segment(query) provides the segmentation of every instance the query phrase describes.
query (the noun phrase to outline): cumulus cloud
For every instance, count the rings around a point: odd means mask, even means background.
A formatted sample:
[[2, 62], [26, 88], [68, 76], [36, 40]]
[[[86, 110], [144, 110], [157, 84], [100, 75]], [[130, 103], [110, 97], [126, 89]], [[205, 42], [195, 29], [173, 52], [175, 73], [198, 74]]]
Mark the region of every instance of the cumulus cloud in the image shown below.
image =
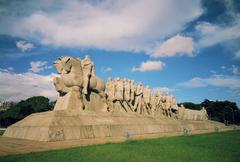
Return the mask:
[[0, 92], [0, 96], [4, 98], [6, 100], [13, 101], [17, 101], [28, 98], [34, 96], [39, 96], [39, 95], [48, 97], [52, 100], [55, 100], [57, 96], [57, 93], [54, 87], [52, 82], [53, 76], [57, 75], [56, 74], [52, 74], [47, 76], [40, 75], [33, 73], [30, 72], [24, 73], [19, 74], [5, 71], [0, 71], [0, 87], [1, 91]]
[[227, 69], [226, 68], [226, 66], [222, 65], [221, 68], [223, 70]]
[[234, 53], [234, 58], [238, 60], [240, 60], [240, 50]]
[[103, 68], [100, 70], [104, 73], [112, 71], [112, 68], [110, 67], [106, 67], [104, 68]]
[[[156, 41], [178, 32], [182, 30], [187, 23], [199, 17], [203, 13], [200, 0], [191, 1], [193, 0], [171, 0], [167, 1], [163, 0], [134, 0], [130, 1], [126, 0], [106, 0], [94, 2], [90, 1], [79, 1], [75, 0], [71, 1], [63, 0], [57, 3], [53, 0], [46, 5], [47, 9], [39, 11], [35, 11], [20, 19], [16, 22], [15, 27], [12, 33], [19, 36], [35, 38], [44, 44], [48, 44], [67, 47], [92, 47], [110, 50], [150, 51]], [[56, 3], [58, 7], [56, 8]]]
[[47, 69], [52, 68], [52, 66], [48, 66], [46, 61], [31, 61], [30, 64], [31, 68], [29, 68], [29, 71], [35, 72], [35, 73], [45, 70], [43, 69]]
[[33, 48], [34, 48], [34, 45], [31, 43], [24, 41], [17, 41], [16, 43], [16, 47], [20, 49], [22, 52], [29, 51]]
[[152, 54], [150, 54], [150, 56], [155, 57], [170, 57], [178, 55], [186, 55], [191, 56], [193, 55], [194, 47], [194, 43], [192, 38], [191, 37], [187, 37], [179, 35], [177, 35], [169, 39], [155, 47], [155, 48]]
[[14, 69], [13, 67], [8, 67], [7, 69], [11, 71], [15, 70]]
[[164, 95], [172, 95], [175, 90], [176, 89], [174, 89], [167, 87], [154, 87], [152, 91], [154, 95], [158, 90], [159, 90], [163, 92]]
[[159, 71], [163, 69], [166, 65], [166, 64], [160, 61], [145, 61], [147, 62], [142, 62], [140, 66], [141, 67], [135, 68], [137, 67], [133, 67], [131, 71], [133, 72], [137, 72], [137, 71], [141, 72], [152, 71]]
[[236, 76], [217, 75], [216, 75], [213, 75], [208, 78], [204, 78], [196, 77], [192, 78], [191, 80], [176, 84], [180, 87], [189, 88], [196, 88], [212, 86], [217, 87], [224, 87], [229, 88], [234, 90], [239, 89], [240, 89], [240, 78]]
[[231, 70], [234, 75], [236, 75], [240, 74], [239, 67], [235, 65], [232, 65]]
[[214, 24], [207, 22], [202, 22], [195, 26], [196, 31], [199, 35], [200, 37], [198, 41], [197, 40], [197, 45], [199, 48], [208, 47], [217, 44], [232, 40], [239, 38], [240, 38], [240, 22], [236, 22], [232, 25], [223, 27], [219, 25]]

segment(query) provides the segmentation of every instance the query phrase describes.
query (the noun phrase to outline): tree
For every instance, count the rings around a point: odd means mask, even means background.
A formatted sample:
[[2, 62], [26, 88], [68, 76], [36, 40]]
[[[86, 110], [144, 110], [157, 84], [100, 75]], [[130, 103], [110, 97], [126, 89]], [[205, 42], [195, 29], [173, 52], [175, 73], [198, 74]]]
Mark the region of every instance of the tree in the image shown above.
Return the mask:
[[227, 101], [212, 101], [205, 99], [201, 104], [201, 106], [205, 107], [208, 113], [210, 119], [213, 120], [225, 123], [238, 124], [240, 124], [240, 111], [235, 102], [231, 102], [226, 100]]
[[40, 112], [48, 111], [53, 109], [54, 105], [54, 102], [50, 102], [48, 98], [41, 96], [35, 96], [19, 102], [4, 112], [3, 111], [0, 115], [0, 125], [3, 126], [8, 126], [20, 120], [33, 113]]
[[198, 110], [202, 109], [201, 108], [201, 105], [200, 104], [196, 104], [191, 102], [185, 102], [177, 104], [180, 106], [181, 104], [185, 107], [189, 109]]

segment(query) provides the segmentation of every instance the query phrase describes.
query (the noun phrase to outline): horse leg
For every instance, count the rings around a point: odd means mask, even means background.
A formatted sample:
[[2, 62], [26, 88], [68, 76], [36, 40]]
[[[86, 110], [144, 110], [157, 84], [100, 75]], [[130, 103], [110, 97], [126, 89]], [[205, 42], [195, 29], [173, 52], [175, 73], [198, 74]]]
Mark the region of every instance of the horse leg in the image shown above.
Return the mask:
[[71, 90], [69, 88], [64, 85], [62, 78], [56, 77], [54, 77], [53, 81], [56, 91], [57, 91], [61, 94], [65, 94], [69, 92]]

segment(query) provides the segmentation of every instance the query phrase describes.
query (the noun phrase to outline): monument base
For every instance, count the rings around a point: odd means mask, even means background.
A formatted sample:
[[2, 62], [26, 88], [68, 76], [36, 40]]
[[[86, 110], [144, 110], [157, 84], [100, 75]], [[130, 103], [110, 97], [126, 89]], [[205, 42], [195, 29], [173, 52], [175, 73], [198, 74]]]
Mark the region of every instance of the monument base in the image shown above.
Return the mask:
[[153, 117], [148, 115], [128, 114], [127, 113], [123, 114], [106, 113], [100, 112], [99, 113], [86, 111], [78, 112], [74, 111], [70, 112], [64, 111], [48, 111], [50, 112], [35, 113], [14, 124], [7, 128], [3, 136], [8, 137], [26, 139], [40, 141], [60, 141], [69, 140], [90, 139], [95, 138], [116, 137], [120, 137], [133, 138], [139, 136], [143, 136], [147, 138], [154, 135], [154, 134], [170, 136], [174, 134], [180, 135], [187, 134], [219, 131], [224, 129], [227, 127], [221, 123], [208, 120], [202, 121], [183, 120], [160, 117]]

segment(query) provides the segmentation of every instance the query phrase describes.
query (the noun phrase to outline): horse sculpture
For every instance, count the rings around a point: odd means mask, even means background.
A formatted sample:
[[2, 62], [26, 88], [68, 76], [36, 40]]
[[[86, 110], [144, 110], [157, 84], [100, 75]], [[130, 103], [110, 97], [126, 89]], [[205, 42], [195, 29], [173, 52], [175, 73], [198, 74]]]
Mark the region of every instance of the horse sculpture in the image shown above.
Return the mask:
[[[83, 83], [84, 81], [83, 76], [84, 74], [82, 68], [81, 60], [82, 59], [65, 56], [64, 57], [60, 57], [58, 60], [53, 63], [56, 68], [57, 71], [60, 75], [60, 77], [55, 77], [54, 80], [54, 84], [56, 89], [59, 93], [63, 95], [69, 92], [72, 88], [77, 87], [79, 88], [80, 93], [82, 93], [81, 91], [83, 88]], [[88, 85], [89, 90], [92, 91], [91, 90], [99, 93], [103, 93], [105, 89], [105, 84], [103, 80], [102, 80], [98, 77], [94, 75], [95, 76], [91, 76]]]

